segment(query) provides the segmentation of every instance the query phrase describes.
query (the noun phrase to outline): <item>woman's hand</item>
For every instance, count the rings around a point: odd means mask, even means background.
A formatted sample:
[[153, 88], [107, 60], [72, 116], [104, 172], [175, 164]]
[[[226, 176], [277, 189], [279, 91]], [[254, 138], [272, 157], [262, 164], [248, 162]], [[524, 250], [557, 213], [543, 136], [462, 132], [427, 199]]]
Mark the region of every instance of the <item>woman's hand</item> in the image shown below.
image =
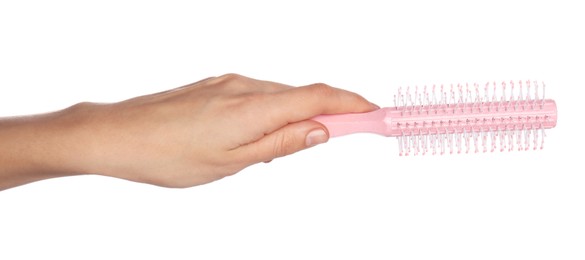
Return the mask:
[[[328, 135], [325, 126], [310, 119], [321, 114], [329, 114], [372, 111], [378, 108], [359, 95], [322, 84], [316, 84], [295, 88], [277, 83], [253, 79], [233, 74], [210, 78], [179, 88], [155, 94], [138, 97], [117, 103], [107, 104], [82, 103], [57, 113], [39, 118], [47, 121], [57, 136], [48, 139], [60, 139], [62, 144], [45, 150], [57, 149], [52, 158], [66, 166], [62, 172], [99, 174], [168, 187], [187, 187], [207, 183], [233, 174], [252, 164], [269, 161], [327, 141]], [[58, 171], [52, 170], [56, 176], [61, 176]], [[47, 145], [56, 145], [54, 141]]]

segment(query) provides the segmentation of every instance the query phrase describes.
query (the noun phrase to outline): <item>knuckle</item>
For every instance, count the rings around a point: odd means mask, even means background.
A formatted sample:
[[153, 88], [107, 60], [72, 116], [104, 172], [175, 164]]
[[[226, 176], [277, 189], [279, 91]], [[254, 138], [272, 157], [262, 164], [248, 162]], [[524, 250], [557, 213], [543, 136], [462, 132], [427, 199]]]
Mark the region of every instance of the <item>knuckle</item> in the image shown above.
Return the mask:
[[226, 79], [235, 79], [242, 78], [242, 76], [238, 74], [234, 73], [229, 73], [222, 75], [217, 78]]
[[283, 157], [284, 156], [290, 154], [293, 149], [294, 145], [294, 139], [290, 136], [286, 134], [280, 134], [275, 138], [275, 142], [273, 146], [273, 158]]
[[330, 95], [334, 93], [334, 88], [326, 84], [322, 83], [316, 83], [311, 85], [310, 86], [310, 87], [313, 92], [313, 94], [318, 95]]
[[225, 84], [236, 83], [238, 83], [246, 78], [238, 74], [233, 73], [229, 73], [221, 76], [217, 77], [217, 81]]
[[246, 89], [250, 83], [247, 78], [241, 75], [233, 73], [229, 73], [218, 77], [213, 82], [223, 90], [227, 91], [238, 92]]

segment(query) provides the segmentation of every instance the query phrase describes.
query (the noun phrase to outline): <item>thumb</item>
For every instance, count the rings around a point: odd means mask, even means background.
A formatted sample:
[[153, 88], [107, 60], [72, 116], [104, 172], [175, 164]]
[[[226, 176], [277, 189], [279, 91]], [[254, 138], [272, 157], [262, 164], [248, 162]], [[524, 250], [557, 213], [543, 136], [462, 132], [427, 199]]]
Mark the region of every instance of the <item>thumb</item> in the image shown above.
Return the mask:
[[325, 127], [319, 123], [311, 120], [307, 120], [288, 124], [281, 128], [263, 137], [255, 142], [240, 147], [242, 153], [245, 161], [252, 163], [263, 162], [269, 161], [275, 158], [281, 157], [292, 154], [296, 152], [328, 141], [329, 135]]

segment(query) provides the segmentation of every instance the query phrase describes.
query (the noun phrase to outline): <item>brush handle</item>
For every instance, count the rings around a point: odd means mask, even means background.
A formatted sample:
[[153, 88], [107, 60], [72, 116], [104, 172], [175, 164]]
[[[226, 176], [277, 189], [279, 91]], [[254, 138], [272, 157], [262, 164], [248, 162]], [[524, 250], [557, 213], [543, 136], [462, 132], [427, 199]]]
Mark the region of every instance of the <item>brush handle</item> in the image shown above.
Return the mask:
[[388, 131], [387, 127], [390, 125], [389, 119], [387, 116], [388, 108], [383, 108], [371, 112], [363, 113], [338, 114], [334, 115], [320, 115], [312, 119], [323, 124], [328, 130], [330, 137], [334, 137], [357, 133], [372, 133], [387, 136]]

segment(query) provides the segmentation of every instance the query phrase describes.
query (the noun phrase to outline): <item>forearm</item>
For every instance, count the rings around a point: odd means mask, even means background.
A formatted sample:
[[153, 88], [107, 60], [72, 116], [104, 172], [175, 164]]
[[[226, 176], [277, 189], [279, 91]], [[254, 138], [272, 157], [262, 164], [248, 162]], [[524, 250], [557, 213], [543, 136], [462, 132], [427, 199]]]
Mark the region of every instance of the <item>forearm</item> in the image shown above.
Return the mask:
[[33, 116], [0, 118], [0, 190], [44, 179], [79, 174], [86, 170], [80, 165], [83, 153], [83, 148], [77, 129], [83, 126], [75, 107], [56, 112]]

